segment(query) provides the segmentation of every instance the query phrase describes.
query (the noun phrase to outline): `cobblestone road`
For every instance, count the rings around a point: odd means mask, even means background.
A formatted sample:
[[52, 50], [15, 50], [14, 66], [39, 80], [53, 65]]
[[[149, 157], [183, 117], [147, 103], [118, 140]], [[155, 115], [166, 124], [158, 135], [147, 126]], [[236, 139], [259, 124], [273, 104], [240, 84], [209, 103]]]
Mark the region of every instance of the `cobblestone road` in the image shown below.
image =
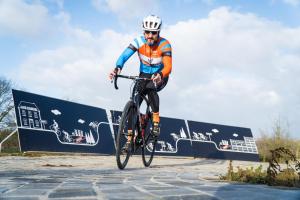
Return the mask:
[[[202, 199], [217, 200], [219, 199], [230, 200], [266, 199], [275, 200], [279, 199], [300, 200], [300, 190], [294, 190], [283, 188], [275, 188], [262, 185], [236, 184], [218, 181], [218, 176], [225, 173], [228, 165], [228, 161], [185, 158], [176, 158], [156, 157], [151, 168], [143, 168], [140, 156], [134, 156], [129, 160], [129, 164], [126, 169], [121, 171], [116, 167], [115, 158], [112, 156], [97, 156], [77, 155], [75, 156], [16, 157], [0, 157], [0, 199], [10, 200], [61, 199], [165, 199]], [[233, 161], [234, 166], [257, 166], [261, 163], [256, 163], [237, 161]]]

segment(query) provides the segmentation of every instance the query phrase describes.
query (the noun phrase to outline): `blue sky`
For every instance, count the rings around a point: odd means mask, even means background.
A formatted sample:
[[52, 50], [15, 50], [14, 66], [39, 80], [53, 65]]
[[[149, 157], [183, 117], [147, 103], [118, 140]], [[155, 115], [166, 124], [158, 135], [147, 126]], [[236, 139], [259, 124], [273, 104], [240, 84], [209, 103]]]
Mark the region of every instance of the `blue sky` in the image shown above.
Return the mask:
[[[210, 11], [221, 6], [227, 6], [236, 11], [243, 13], [253, 13], [259, 16], [267, 19], [276, 21], [290, 27], [298, 27], [300, 23], [300, 4], [298, 0], [292, 0], [288, 1], [280, 0], [267, 0], [263, 1], [257, 0], [248, 1], [226, 0], [166, 0], [162, 1], [154, 1], [155, 3], [151, 4], [151, 1], [144, 1], [144, 6], [150, 8], [144, 10], [148, 13], [154, 13], [162, 17], [167, 24], [174, 24], [179, 21], [202, 18], [208, 15]], [[32, 4], [40, 4], [45, 6], [51, 16], [64, 12], [70, 15], [70, 25], [87, 30], [95, 34], [105, 29], [112, 29], [121, 32], [129, 32], [138, 31], [140, 21], [144, 16], [143, 12], [135, 16], [130, 16], [120, 21], [120, 15], [114, 11], [107, 8], [99, 9], [95, 7], [93, 1], [48, 0], [40, 1], [28, 1], [23, 2], [29, 5]], [[51, 37], [50, 40], [46, 40], [39, 34], [37, 38], [27, 37], [18, 33], [1, 34], [0, 40], [1, 44], [0, 50], [1, 70], [2, 74], [5, 69], [17, 66], [27, 53], [33, 52], [39, 49], [51, 48], [64, 42], [60, 37], [64, 37], [63, 35], [57, 34]], [[105, 7], [106, 1], [98, 1]], [[3, 0], [2, 5], [9, 1]]]
[[[162, 17], [167, 24], [174, 24], [179, 21], [202, 18], [208, 15], [210, 11], [221, 6], [227, 6], [236, 11], [243, 13], [253, 13], [259, 16], [267, 19], [276, 21], [290, 27], [298, 27], [300, 23], [300, 5], [299, 0], [263, 0], [265, 1], [255, 0], [248, 1], [240, 0], [168, 0], [162, 1], [154, 1], [153, 5], [150, 1], [144, 1], [144, 5], [149, 8], [144, 10], [148, 13], [154, 13]], [[70, 15], [70, 25], [87, 30], [95, 34], [105, 29], [112, 29], [121, 32], [131, 32], [139, 30], [137, 26], [144, 15], [142, 12], [135, 16], [130, 16], [124, 20], [120, 20], [120, 14], [108, 8], [99, 9], [95, 7], [95, 1], [47, 0], [41, 1], [28, 0], [23, 2], [27, 4], [40, 4], [46, 8], [51, 16], [64, 12]], [[26, 55], [39, 49], [52, 48], [64, 42], [60, 37], [65, 36], [58, 34], [49, 38], [49, 36], [46, 41], [40, 34], [37, 38], [27, 37], [14, 31], [13, 33], [0, 34], [1, 48], [0, 46], [1, 72], [5, 74], [6, 68], [17, 67]], [[107, 1], [100, 1], [104, 8]], [[3, 0], [0, 4], [6, 4], [7, 0]]]
[[[300, 83], [298, 76], [300, 72], [300, 0], [253, 0], [249, 1], [235, 0], [151, 0], [88, 0], [84, 1], [62, 0], [0, 0], [0, 74], [13, 80], [17, 86], [32, 92], [59, 98], [64, 98], [90, 105], [121, 110], [128, 97], [128, 83], [124, 82], [121, 91], [115, 92], [106, 78], [122, 50], [141, 32], [141, 21], [144, 16], [153, 13], [162, 17], [163, 21], [162, 35], [171, 42], [173, 49], [173, 71], [167, 88], [161, 94], [161, 111], [162, 115], [213, 123], [250, 127], [257, 138], [261, 134], [261, 129], [270, 131], [274, 120], [280, 118], [289, 130], [292, 136], [299, 138], [300, 101], [299, 103]], [[124, 73], [138, 73], [138, 59], [133, 55]], [[169, 107], [171, 98], [173, 105]]]

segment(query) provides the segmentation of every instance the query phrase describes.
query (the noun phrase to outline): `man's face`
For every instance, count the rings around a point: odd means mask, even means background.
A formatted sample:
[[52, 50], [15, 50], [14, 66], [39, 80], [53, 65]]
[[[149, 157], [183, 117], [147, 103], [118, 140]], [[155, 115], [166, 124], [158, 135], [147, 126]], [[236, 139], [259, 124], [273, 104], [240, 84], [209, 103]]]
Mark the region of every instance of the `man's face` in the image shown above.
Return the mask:
[[152, 45], [158, 40], [159, 32], [155, 31], [144, 31], [144, 35], [148, 45]]

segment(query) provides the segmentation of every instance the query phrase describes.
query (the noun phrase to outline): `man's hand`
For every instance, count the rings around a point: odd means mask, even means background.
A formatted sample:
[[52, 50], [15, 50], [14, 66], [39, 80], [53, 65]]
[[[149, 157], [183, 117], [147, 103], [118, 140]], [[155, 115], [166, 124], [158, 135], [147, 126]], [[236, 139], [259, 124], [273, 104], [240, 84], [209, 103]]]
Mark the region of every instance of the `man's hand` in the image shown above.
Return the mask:
[[156, 73], [152, 75], [152, 79], [155, 84], [159, 84], [161, 82], [162, 78], [160, 74], [161, 73]]
[[109, 75], [109, 80], [112, 80], [116, 75], [121, 73], [121, 69], [120, 68], [116, 68], [112, 70]]

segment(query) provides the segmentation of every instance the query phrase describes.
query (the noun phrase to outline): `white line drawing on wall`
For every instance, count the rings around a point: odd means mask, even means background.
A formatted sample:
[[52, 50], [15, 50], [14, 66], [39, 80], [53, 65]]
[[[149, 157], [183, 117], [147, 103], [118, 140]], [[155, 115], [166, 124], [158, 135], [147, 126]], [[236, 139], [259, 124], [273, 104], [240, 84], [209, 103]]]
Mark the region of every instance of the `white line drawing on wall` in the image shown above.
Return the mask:
[[[231, 141], [222, 140], [219, 144], [218, 146], [215, 141], [212, 140], [214, 135], [217, 134], [221, 134], [219, 129], [217, 128], [212, 128], [210, 132], [203, 133], [199, 132], [200, 133], [192, 132], [190, 135], [189, 130], [187, 130], [187, 134], [184, 127], [180, 127], [178, 133], [173, 132], [169, 134], [175, 143], [174, 145], [171, 141], [171, 143], [161, 140], [159, 140], [156, 146], [155, 152], [164, 153], [177, 153], [178, 149], [178, 143], [182, 140], [186, 140], [191, 142], [198, 142], [209, 143], [213, 144], [218, 151], [227, 151], [245, 153], [251, 153], [256, 154], [258, 153], [256, 145], [254, 139], [252, 138], [253, 142], [249, 146], [251, 138], [252, 137], [244, 137], [244, 140], [239, 140], [242, 141], [249, 141], [247, 144], [247, 150], [246, 152], [245, 147], [242, 151], [240, 147], [232, 148], [232, 146], [236, 146], [230, 144]], [[117, 125], [119, 125], [119, 121], [121, 116], [119, 116], [115, 119], [115, 123], [113, 123], [113, 114], [107, 110], [107, 116], [109, 120], [110, 123], [112, 136], [114, 137], [114, 130], [112, 126]], [[152, 151], [153, 146], [147, 146], [148, 151]], [[239, 137], [237, 133], [233, 133], [234, 138], [235, 137]], [[185, 122], [186, 127], [188, 127], [188, 122], [186, 119]], [[161, 133], [164, 134], [166, 133]], [[240, 142], [239, 145], [241, 144]]]
[[212, 129], [212, 132], [217, 133], [219, 133], [219, 130], [217, 129]]
[[177, 141], [180, 137], [175, 133], [173, 133], [169, 134], [173, 137], [173, 140]]
[[211, 141], [211, 139], [212, 133], [208, 132], [205, 134], [209, 137], [209, 141]]
[[[109, 124], [106, 122], [101, 122], [93, 121], [88, 124], [88, 131], [84, 131], [79, 129], [74, 129], [71, 133], [67, 131], [60, 128], [58, 122], [53, 118], [50, 126], [49, 124], [49, 128], [46, 128], [47, 120], [42, 120], [41, 115], [40, 109], [36, 105], [36, 104], [31, 102], [21, 101], [18, 106], [19, 115], [20, 119], [20, 127], [17, 128], [36, 130], [46, 132], [50, 132], [55, 133], [59, 142], [63, 144], [77, 145], [94, 146], [98, 144], [99, 140], [99, 126], [103, 124]], [[57, 109], [51, 109], [50, 112], [56, 116], [63, 114]], [[79, 118], [77, 122], [82, 125], [85, 124], [85, 120], [80, 118]]]
[[228, 141], [226, 140], [221, 140], [221, 142], [219, 144], [220, 149], [230, 149], [231, 148]]
[[[178, 143], [182, 140], [191, 141], [196, 142], [209, 143], [213, 144], [218, 151], [238, 152], [243, 153], [257, 154], [258, 152], [257, 147], [256, 145], [253, 137], [244, 137], [243, 136], [244, 140], [236, 140], [230, 139], [230, 141], [226, 140], [221, 140], [218, 147], [218, 145], [210, 138], [216, 133], [220, 133], [218, 129], [212, 129], [212, 132], [206, 132], [207, 137], [203, 133], [199, 133], [193, 132], [191, 138], [187, 138], [186, 135], [185, 131], [183, 127], [181, 127], [179, 131], [179, 134], [173, 133], [170, 134], [175, 142], [175, 146], [174, 148], [171, 144], [161, 140], [159, 141], [157, 146], [155, 150], [155, 152], [166, 153], [177, 153], [178, 149]], [[235, 132], [232, 136], [236, 137], [239, 135]], [[147, 146], [148, 150], [151, 150], [148, 148]]]
[[53, 124], [49, 126], [50, 130], [52, 130], [59, 136], [61, 136], [61, 132], [57, 122], [53, 119]]
[[[75, 129], [70, 133], [64, 130], [61, 132], [63, 133], [62, 135], [59, 127], [58, 124], [55, 120], [53, 120], [53, 124], [51, 125], [50, 126], [57, 136], [59, 141], [63, 144], [74, 144], [79, 145], [94, 146], [98, 143], [99, 139], [99, 134], [98, 129], [101, 124], [104, 124], [104, 122], [97, 123], [99, 122], [96, 121], [90, 122], [88, 126], [90, 127], [88, 132], [84, 132], [84, 131], [79, 129]], [[95, 138], [92, 132], [92, 129], [96, 134], [97, 132], [97, 138], [95, 141]], [[78, 123], [82, 124], [82, 121], [85, 121], [80, 119], [79, 118]]]
[[186, 134], [183, 128], [180, 130], [180, 137], [183, 138], [187, 138]]
[[50, 111], [55, 115], [61, 115], [61, 112], [59, 110], [55, 109]]
[[[119, 125], [111, 121], [108, 115], [109, 122], [101, 122], [93, 121], [88, 123], [82, 118], [78, 118], [77, 122], [81, 127], [86, 124], [88, 129], [84, 131], [79, 128], [74, 128], [72, 131], [61, 128], [58, 122], [54, 119], [50, 119], [50, 125], [46, 127], [48, 123], [47, 120], [43, 120], [41, 116], [41, 112], [35, 103], [23, 101], [20, 101], [18, 108], [20, 122], [20, 126], [19, 128], [35, 130], [55, 133], [59, 142], [63, 144], [76, 145], [94, 146], [98, 144], [99, 140], [99, 135], [100, 125], [107, 124], [111, 126], [111, 129], [113, 125]], [[251, 137], [244, 137], [243, 136], [244, 140], [229, 139], [230, 140], [221, 140], [218, 146], [212, 139], [215, 134], [220, 134], [220, 131], [214, 127], [210, 132], [202, 133], [198, 133], [194, 132], [190, 133], [186, 133], [184, 127], [181, 127], [177, 133], [171, 133], [170, 135], [175, 143], [174, 147], [170, 142], [162, 141], [161, 139], [156, 147], [156, 152], [173, 153], [177, 153], [178, 149], [176, 144], [182, 140], [210, 143], [214, 144], [217, 150], [222, 151], [226, 151], [257, 154], [258, 153], [256, 145], [254, 139]], [[50, 109], [51, 113], [55, 116], [59, 116], [63, 113], [57, 109]], [[238, 133], [233, 133], [232, 136], [236, 138], [238, 137]], [[147, 148], [150, 149], [154, 147], [148, 146]], [[112, 137], [114, 138], [113, 130], [112, 132]], [[118, 122], [121, 116], [118, 117]], [[187, 121], [184, 122], [187, 124]]]
[[192, 139], [195, 140], [207, 140], [208, 137], [203, 134], [204, 133], [199, 133], [193, 132], [192, 135], [193, 133]]
[[81, 119], [78, 119], [78, 123], [83, 124], [85, 123], [85, 120]]
[[24, 127], [36, 129], [45, 129], [45, 121], [42, 120], [41, 117], [40, 111], [36, 105], [35, 103], [26, 102], [21, 100], [18, 106], [18, 107], [20, 122], [21, 126]]

